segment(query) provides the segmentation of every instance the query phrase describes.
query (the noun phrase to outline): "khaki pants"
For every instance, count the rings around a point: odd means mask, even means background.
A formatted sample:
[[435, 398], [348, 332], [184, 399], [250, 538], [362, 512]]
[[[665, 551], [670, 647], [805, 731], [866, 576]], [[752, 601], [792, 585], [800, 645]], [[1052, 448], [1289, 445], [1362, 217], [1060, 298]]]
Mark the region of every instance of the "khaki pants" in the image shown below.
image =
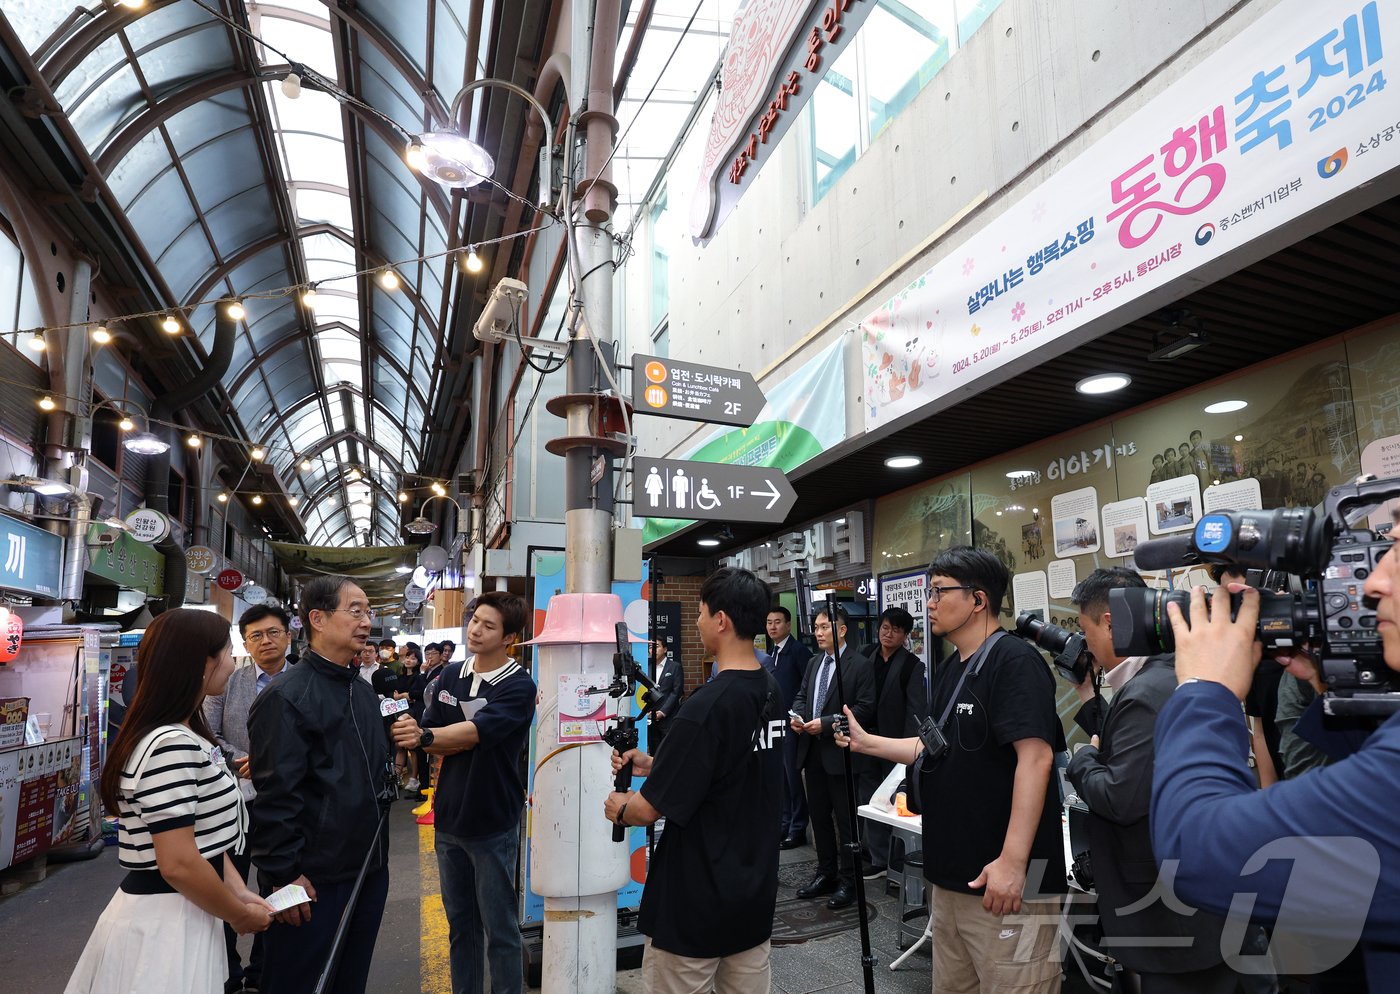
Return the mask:
[[721, 958], [695, 958], [682, 956], [654, 948], [647, 937], [644, 946], [644, 956], [642, 969], [644, 990], [651, 994], [744, 994], [768, 994], [770, 987], [770, 942], [766, 941], [748, 950]]
[[983, 909], [982, 897], [955, 892], [931, 885], [933, 924], [933, 993], [940, 994], [1054, 994], [1060, 990], [1061, 980], [1058, 934], [1061, 905], [1060, 899], [1023, 901], [1020, 914], [996, 916]]

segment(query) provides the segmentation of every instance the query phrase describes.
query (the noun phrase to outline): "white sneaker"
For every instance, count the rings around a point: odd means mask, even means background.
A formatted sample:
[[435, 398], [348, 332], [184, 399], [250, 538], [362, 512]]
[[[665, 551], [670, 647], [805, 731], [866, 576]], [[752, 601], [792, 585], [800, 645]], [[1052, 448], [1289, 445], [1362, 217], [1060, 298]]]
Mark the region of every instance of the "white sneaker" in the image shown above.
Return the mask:
[[415, 792], [419, 791], [420, 787], [419, 781], [415, 778], [409, 778], [404, 787], [407, 792]]

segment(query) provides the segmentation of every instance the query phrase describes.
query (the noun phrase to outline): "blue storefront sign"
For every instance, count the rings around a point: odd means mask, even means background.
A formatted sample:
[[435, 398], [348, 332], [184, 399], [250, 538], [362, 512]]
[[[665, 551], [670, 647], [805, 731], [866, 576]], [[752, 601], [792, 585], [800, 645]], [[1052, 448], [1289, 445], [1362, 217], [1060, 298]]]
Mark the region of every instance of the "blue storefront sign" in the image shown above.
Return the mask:
[[0, 588], [38, 596], [57, 597], [60, 590], [63, 541], [60, 537], [37, 527], [0, 515]]

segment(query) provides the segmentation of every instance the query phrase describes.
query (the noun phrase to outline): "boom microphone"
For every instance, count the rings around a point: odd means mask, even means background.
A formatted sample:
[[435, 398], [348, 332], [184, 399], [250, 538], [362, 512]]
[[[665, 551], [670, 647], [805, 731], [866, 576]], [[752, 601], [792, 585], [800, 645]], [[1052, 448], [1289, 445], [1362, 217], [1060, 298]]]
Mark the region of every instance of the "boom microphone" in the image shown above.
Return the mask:
[[1138, 544], [1134, 552], [1134, 562], [1139, 570], [1162, 570], [1179, 567], [1199, 561], [1199, 557], [1195, 554], [1191, 531], [1152, 540]]

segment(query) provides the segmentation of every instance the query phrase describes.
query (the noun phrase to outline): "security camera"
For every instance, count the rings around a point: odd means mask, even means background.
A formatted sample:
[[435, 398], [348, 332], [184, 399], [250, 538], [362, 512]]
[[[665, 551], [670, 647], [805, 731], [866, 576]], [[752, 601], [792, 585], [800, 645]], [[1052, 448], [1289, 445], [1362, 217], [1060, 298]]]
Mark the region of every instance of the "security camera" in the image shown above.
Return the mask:
[[501, 341], [511, 337], [511, 330], [520, 308], [528, 299], [528, 288], [522, 281], [504, 277], [496, 284], [473, 329], [476, 338], [484, 342]]
[[542, 339], [517, 334], [512, 332], [520, 307], [527, 301], [528, 289], [525, 283], [511, 278], [503, 278], [497, 283], [473, 328], [473, 334], [479, 341], [488, 342], [518, 341], [526, 348], [536, 348], [560, 354], [567, 352], [570, 343]]

